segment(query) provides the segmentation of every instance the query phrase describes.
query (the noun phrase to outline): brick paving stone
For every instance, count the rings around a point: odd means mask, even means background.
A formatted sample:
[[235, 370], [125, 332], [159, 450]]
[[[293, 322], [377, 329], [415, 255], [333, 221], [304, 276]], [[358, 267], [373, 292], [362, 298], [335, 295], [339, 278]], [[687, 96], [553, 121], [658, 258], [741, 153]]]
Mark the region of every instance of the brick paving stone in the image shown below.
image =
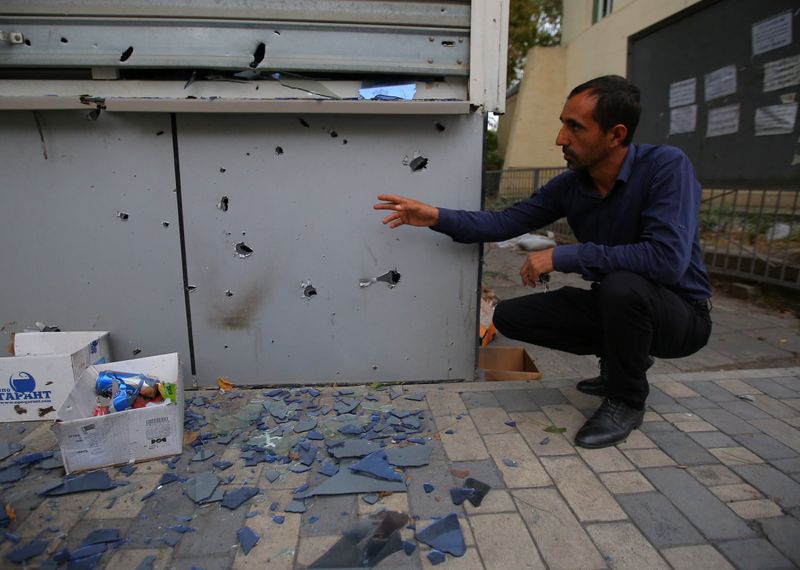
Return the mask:
[[743, 447], [726, 447], [724, 448], [712, 448], [708, 451], [720, 460], [720, 462], [728, 466], [735, 465], [746, 465], [763, 463], [762, 459]]
[[721, 407], [731, 412], [738, 417], [745, 420], [764, 419], [771, 418], [770, 414], [758, 408], [751, 403], [746, 401], [738, 400], [739, 401], [728, 402], [724, 402], [720, 404]]
[[675, 432], [677, 433], [654, 433], [650, 434], [650, 438], [664, 451], [680, 465], [696, 465], [716, 463], [716, 459], [687, 435], [683, 433]]
[[793, 427], [798, 428], [800, 428], [800, 416], [796, 417], [784, 418], [780, 418], [785, 422]]
[[800, 457], [795, 457], [791, 458], [783, 459], [778, 459], [770, 460], [770, 463], [775, 467], [781, 471], [789, 474], [800, 473]]
[[755, 500], [728, 502], [728, 506], [742, 518], [747, 520], [756, 519], [761, 519], [782, 516], [783, 513], [779, 505], [768, 499], [757, 499]]
[[797, 416], [798, 412], [793, 408], [770, 396], [757, 396], [752, 404], [756, 407], [770, 415], [779, 418], [790, 418]]
[[571, 405], [544, 405], [542, 409], [550, 421], [551, 424], [557, 427], [564, 427], [566, 430], [563, 435], [570, 441], [574, 441], [575, 435], [587, 420], [580, 411]]
[[669, 396], [655, 385], [651, 385], [647, 401], [647, 406], [660, 405], [671, 404], [675, 404], [675, 400]]
[[541, 489], [523, 489], [511, 491], [520, 513], [524, 521], [531, 533], [543, 559], [551, 570], [601, 568], [605, 567], [604, 560], [566, 503], [552, 487]]
[[[467, 547], [475, 547], [476, 545], [474, 534], [468, 520], [464, 515], [463, 512], [458, 512], [458, 519], [464, 540]], [[434, 519], [426, 519], [423, 517], [416, 521], [417, 530], [425, 528], [434, 522]], [[422, 546], [425, 548], [430, 548]]]
[[93, 492], [83, 493], [52, 498], [47, 498], [14, 529], [14, 533], [24, 538], [32, 538], [38, 535], [42, 529], [52, 526], [57, 526], [62, 533], [67, 533], [84, 517], [98, 497], [99, 493]]
[[[551, 481], [541, 464], [518, 433], [488, 435], [484, 438], [488, 449], [508, 488], [533, 487], [538, 487], [550, 485]], [[509, 467], [503, 463], [507, 458], [517, 463], [517, 467]]]
[[508, 568], [545, 568], [538, 551], [522, 519], [518, 513], [479, 514], [470, 516], [469, 521], [474, 533], [478, 549], [485, 567], [489, 570], [493, 569], [504, 570]]
[[[449, 473], [449, 465], [445, 463], [431, 463], [426, 466], [413, 469], [412, 479], [408, 484], [407, 498], [412, 514], [425, 518], [431, 518], [435, 516], [444, 516], [451, 512], [461, 512], [463, 508], [454, 506], [450, 499], [449, 490], [458, 484], [462, 484], [464, 480], [457, 480]], [[429, 494], [425, 494], [423, 486], [424, 482], [430, 482], [434, 487], [434, 491]], [[440, 501], [435, 501], [437, 496]]]
[[[87, 518], [99, 519], [130, 518], [136, 517], [146, 504], [142, 501], [142, 497], [156, 488], [162, 475], [140, 475], [136, 473], [127, 486], [105, 493], [94, 502], [86, 514]], [[112, 500], [113, 496], [117, 498]]]
[[534, 401], [541, 407], [546, 406], [568, 404], [568, 400], [560, 390], [556, 388], [540, 388], [542, 389], [531, 390], [530, 394]]
[[233, 570], [244, 570], [255, 567], [267, 567], [271, 570], [291, 570], [293, 566], [300, 530], [302, 516], [299, 514], [285, 513], [281, 510], [292, 498], [291, 491], [284, 490], [269, 493], [267, 498], [268, 502], [278, 501], [281, 507], [279, 511], [284, 518], [284, 524], [278, 525], [272, 521], [273, 514], [266, 504], [260, 504], [250, 505], [248, 512], [255, 515], [250, 518], [245, 518], [244, 524], [261, 535], [261, 539], [247, 557], [242, 553], [241, 548], [237, 548], [233, 566]]
[[169, 570], [194, 570], [198, 568], [205, 570], [226, 570], [230, 569], [232, 563], [230, 554], [212, 556], [208, 555], [202, 556], [198, 556], [190, 555], [178, 557], [174, 557]]
[[517, 422], [517, 429], [536, 456], [555, 455], [566, 455], [576, 453], [575, 449], [567, 438], [563, 434], [549, 433], [543, 430], [551, 424], [550, 419], [542, 412], [517, 412], [509, 414], [513, 420]]
[[800, 566], [800, 536], [800, 521], [794, 517], [786, 516], [776, 518], [768, 519], [761, 522], [761, 527], [766, 536], [772, 544], [793, 562], [796, 566]]
[[500, 408], [500, 404], [494, 394], [490, 391], [466, 391], [460, 393], [461, 398], [468, 409], [477, 408], [496, 407]]
[[149, 556], [154, 556], [155, 558], [153, 565], [154, 570], [166, 570], [172, 557], [172, 550], [169, 548], [155, 548], [151, 549], [139, 549], [119, 550], [114, 552], [107, 565], [107, 568], [113, 568], [123, 570], [133, 569], [137, 568], [142, 561]]
[[733, 570], [734, 567], [712, 546], [708, 545], [699, 545], [697, 546], [686, 546], [663, 549], [661, 553], [675, 570]]
[[736, 396], [745, 395], [753, 395], [760, 394], [763, 392], [739, 379], [725, 379], [723, 380], [717, 380], [713, 382]]
[[667, 413], [662, 416], [663, 420], [667, 421], [673, 424], [680, 422], [699, 422], [703, 421], [700, 417], [693, 413]]
[[621, 450], [632, 449], [652, 449], [657, 447], [655, 443], [651, 440], [642, 432], [638, 430], [635, 430], [631, 432], [626, 441], [616, 445], [616, 447]]
[[530, 391], [524, 390], [499, 390], [494, 392], [495, 397], [503, 409], [507, 412], [514, 412], [537, 411], [540, 409], [538, 405], [532, 396]]
[[733, 401], [737, 399], [737, 397], [729, 391], [723, 388], [712, 381], [700, 382], [692, 383], [692, 388], [698, 393], [707, 399], [718, 404], [725, 401]]
[[759, 491], [750, 485], [745, 483], [734, 484], [714, 486], [710, 486], [709, 490], [717, 496], [721, 501], [728, 503], [735, 501], [741, 501], [761, 499], [763, 496]]
[[718, 408], [718, 405], [707, 398], [700, 396], [690, 398], [685, 398], [677, 399], [676, 402], [693, 412], [702, 409]]
[[706, 465], [702, 466], [690, 467], [687, 470], [692, 476], [702, 484], [708, 487], [712, 486], [721, 485], [738, 484], [743, 482], [741, 478], [737, 475], [729, 468], [723, 465]]
[[647, 479], [637, 471], [603, 473], [599, 475], [600, 479], [612, 494], [629, 494], [653, 491], [654, 489]]
[[663, 382], [658, 384], [658, 388], [673, 399], [684, 398], [690, 398], [699, 396], [699, 394], [693, 390], [686, 384], [678, 382]]
[[639, 429], [646, 434], [659, 433], [676, 432], [677, 430], [674, 425], [666, 421], [660, 421], [643, 423]]
[[734, 437], [740, 444], [759, 456], [765, 460], [794, 458], [799, 457], [795, 452], [773, 438], [765, 434], [743, 434]]
[[332, 535], [330, 536], [319, 536], [303, 538], [299, 542], [297, 547], [296, 562], [295, 567], [306, 568], [327, 552], [342, 537], [339, 535]]
[[470, 408], [470, 414], [474, 424], [477, 428], [479, 433], [483, 435], [490, 434], [499, 434], [517, 431], [504, 423], [511, 419], [503, 408]]
[[580, 410], [591, 410], [592, 412], [597, 409], [602, 402], [602, 398], [597, 396], [588, 395], [578, 391], [575, 387], [569, 387], [567, 388], [562, 388], [561, 391], [572, 405]]
[[702, 433], [690, 433], [689, 436], [699, 444], [706, 448], [731, 447], [739, 446], [737, 442], [729, 436], [718, 432], [704, 432]]
[[669, 570], [669, 566], [657, 551], [646, 539], [633, 524], [626, 522], [619, 522], [607, 524], [593, 524], [586, 527], [589, 534], [594, 541], [601, 553], [610, 563], [615, 570], [640, 570], [644, 568], [651, 570], [660, 569]]
[[620, 471], [630, 471], [636, 469], [617, 448], [613, 447], [599, 449], [593, 449], [577, 448], [578, 453], [584, 460], [596, 473], [600, 473]]
[[441, 416], [455, 416], [467, 412], [464, 402], [458, 394], [450, 390], [428, 390], [426, 394], [426, 400], [430, 409], [434, 415]]
[[754, 537], [754, 531], [749, 527], [710, 492], [695, 479], [683, 470], [674, 468], [645, 469], [643, 473], [658, 490], [662, 493], [706, 536], [713, 540]]
[[[468, 548], [462, 557], [454, 557], [448, 554], [446, 561], [443, 565], [434, 566], [430, 563], [425, 554], [431, 550], [426, 547], [422, 546], [417, 550], [420, 550], [421, 568], [428, 570], [433, 569], [440, 570], [443, 566], [449, 569], [460, 570], [483, 570], [484, 566], [476, 548]], [[378, 566], [383, 570], [383, 565]]]
[[[358, 518], [358, 509], [357, 502], [359, 498], [357, 495], [338, 495], [334, 496], [325, 496], [317, 497], [307, 505], [307, 511], [302, 514], [302, 518], [300, 534], [302, 538], [309, 536], [317, 536], [335, 534], [353, 526]], [[309, 524], [309, 519], [313, 516], [319, 518], [314, 524]], [[406, 493], [397, 493], [404, 496]]]
[[675, 465], [675, 462], [660, 449], [627, 449], [622, 451], [634, 464], [638, 468], [669, 466]]
[[750, 570], [773, 570], [791, 568], [792, 563], [776, 549], [764, 538], [720, 542], [715, 546], [739, 568]]
[[[485, 459], [489, 457], [487, 450], [471, 418], [466, 416], [457, 421], [455, 416], [435, 417], [437, 430], [441, 433], [441, 440], [448, 458], [452, 461], [464, 461]], [[453, 429], [455, 433], [451, 434], [444, 433], [448, 429]]]
[[662, 416], [658, 413], [651, 410], [646, 410], [643, 418], [643, 422], [662, 421]]
[[[698, 410], [697, 412], [704, 420], [709, 422], [723, 432], [729, 435], [736, 435], [750, 433], [757, 433], [761, 430], [758, 428], [728, 411], [723, 409], [710, 409], [706, 410]], [[755, 420], [758, 421], [767, 421], [765, 420]]]
[[790, 398], [792, 399], [787, 399], [783, 400], [783, 403], [795, 409], [796, 410], [800, 411], [800, 398]]
[[567, 456], [563, 457], [543, 457], [542, 462], [545, 468], [552, 478], [558, 489], [581, 521], [612, 521], [625, 519], [626, 516], [613, 497], [601, 482], [583, 462], [578, 457]]
[[796, 452], [800, 453], [800, 430], [790, 426], [784, 422], [777, 419], [765, 419], [763, 420], [755, 420], [751, 421], [752, 425], [792, 449]]
[[658, 492], [648, 492], [631, 495], [622, 495], [617, 498], [620, 504], [631, 519], [648, 539], [650, 543], [659, 548], [670, 546], [693, 544], [701, 544], [705, 542], [704, 538], [686, 518], [677, 509], [668, 499]]
[[235, 553], [231, 547], [239, 542], [235, 533], [245, 523], [245, 516], [248, 511], [246, 505], [234, 510], [215, 505], [209, 508], [197, 511], [195, 518], [191, 521], [191, 525], [197, 531], [183, 534], [174, 550], [174, 555], [176, 559], [180, 557], [209, 556], [229, 554], [230, 558], [229, 568]]
[[677, 422], [674, 424], [677, 429], [682, 432], [687, 433], [710, 432], [718, 431], [717, 428], [705, 421], [701, 420], [697, 421]]
[[[494, 489], [505, 488], [505, 483], [492, 458], [487, 460], [476, 461], [454, 462], [450, 463], [450, 467], [455, 470], [465, 470], [469, 471], [468, 477], [472, 477], [491, 486]], [[455, 478], [456, 482], [460, 483], [461, 479]], [[415, 469], [410, 472], [415, 474]]]
[[[779, 383], [772, 379], [754, 379], [746, 381], [748, 384], [754, 387], [770, 397], [779, 399], [790, 398], [795, 398], [799, 395], [797, 391]], [[795, 378], [794, 381], [794, 385], [800, 388], [800, 382], [799, 384]]]
[[675, 402], [672, 403], [660, 404], [648, 404], [649, 408], [661, 414], [674, 413], [686, 413], [690, 411], [683, 406]]
[[493, 488], [484, 498], [479, 507], [476, 507], [467, 501], [464, 505], [466, 511], [471, 518], [473, 514], [479, 514], [496, 513], [516, 511], [516, 506], [508, 490]]
[[773, 498], [782, 506], [788, 508], [800, 506], [800, 484], [771, 466], [763, 465], [742, 465], [731, 467], [735, 472], [769, 498]]
[[[392, 511], [409, 514], [410, 510], [408, 500], [408, 493], [396, 492], [386, 496], [381, 497], [375, 504], [371, 505], [361, 499], [363, 493], [355, 497], [355, 510], [359, 516], [374, 514], [384, 511]], [[308, 516], [310, 509], [303, 516], [303, 525], [308, 524]], [[340, 523], [337, 528], [342, 529], [342, 525]], [[333, 514], [341, 516], [341, 513], [333, 513]], [[329, 534], [322, 531], [320, 534]], [[343, 515], [341, 520], [346, 520]], [[319, 520], [315, 525], [323, 521]]]

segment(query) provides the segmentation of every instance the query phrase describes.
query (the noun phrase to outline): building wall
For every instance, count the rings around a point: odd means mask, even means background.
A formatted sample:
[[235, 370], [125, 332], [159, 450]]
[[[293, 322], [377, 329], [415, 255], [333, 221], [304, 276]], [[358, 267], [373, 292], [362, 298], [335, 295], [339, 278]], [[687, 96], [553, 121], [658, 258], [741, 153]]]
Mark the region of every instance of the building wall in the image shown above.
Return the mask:
[[516, 104], [518, 97], [518, 92], [506, 99], [506, 105], [505, 114], [500, 116], [497, 129], [498, 139], [498, 155], [505, 161], [507, 149], [509, 141], [511, 128], [515, 117]]

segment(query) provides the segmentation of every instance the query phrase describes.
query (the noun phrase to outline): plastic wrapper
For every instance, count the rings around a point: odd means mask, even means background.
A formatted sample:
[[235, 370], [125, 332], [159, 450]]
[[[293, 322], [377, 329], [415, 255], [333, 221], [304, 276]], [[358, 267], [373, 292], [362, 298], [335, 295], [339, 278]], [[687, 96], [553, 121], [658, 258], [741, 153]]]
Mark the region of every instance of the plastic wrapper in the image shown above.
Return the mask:
[[140, 408], [150, 404], [161, 403], [168, 399], [175, 404], [176, 398], [176, 385], [169, 383], [164, 383], [157, 379], [146, 375], [111, 371], [102, 371], [96, 380], [95, 391], [98, 396], [111, 399], [110, 411], [121, 411], [133, 408]]

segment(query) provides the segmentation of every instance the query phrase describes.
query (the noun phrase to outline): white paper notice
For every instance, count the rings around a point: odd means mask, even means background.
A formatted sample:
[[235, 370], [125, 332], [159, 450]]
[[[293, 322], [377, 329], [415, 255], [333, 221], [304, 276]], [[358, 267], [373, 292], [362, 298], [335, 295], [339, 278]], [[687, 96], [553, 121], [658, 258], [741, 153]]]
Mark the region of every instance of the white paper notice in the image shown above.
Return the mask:
[[769, 92], [800, 84], [800, 55], [789, 57], [764, 64], [764, 83], [763, 88], [764, 92]]
[[763, 20], [752, 25], [752, 45], [753, 55], [758, 55], [774, 49], [788, 45], [792, 43], [792, 15], [791, 11], [787, 11], [776, 16]]
[[694, 132], [696, 128], [697, 110], [697, 105], [689, 105], [672, 109], [670, 110], [670, 135]]
[[736, 74], [736, 67], [732, 64], [705, 75], [705, 101], [710, 101], [736, 92], [737, 87]]
[[797, 113], [798, 103], [777, 105], [757, 108], [755, 116], [755, 136], [766, 136], [773, 135], [790, 134], [794, 129]]
[[725, 135], [736, 133], [739, 127], [739, 104], [735, 104], [722, 107], [710, 109], [708, 115], [706, 138]]
[[691, 104], [695, 103], [696, 82], [696, 78], [693, 78], [669, 84], [669, 107], [672, 108]]

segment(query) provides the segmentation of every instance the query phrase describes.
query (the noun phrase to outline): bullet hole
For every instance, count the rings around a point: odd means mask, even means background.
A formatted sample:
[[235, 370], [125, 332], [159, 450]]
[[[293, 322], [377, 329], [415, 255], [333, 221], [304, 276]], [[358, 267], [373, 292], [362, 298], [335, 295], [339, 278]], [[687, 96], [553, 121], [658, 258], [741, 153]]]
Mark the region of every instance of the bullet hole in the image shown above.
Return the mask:
[[411, 160], [408, 164], [412, 172], [418, 172], [427, 168], [428, 163], [428, 159], [422, 156], [417, 156]]
[[224, 211], [222, 212], [227, 212], [229, 208], [229, 200], [228, 196], [222, 196], [217, 206], [219, 210]]
[[237, 255], [241, 258], [246, 258], [250, 256], [254, 253], [254, 250], [244, 242], [239, 242], [235, 244], [235, 250]]
[[308, 128], [310, 128], [310, 124], [304, 119], [303, 118], [299, 118], [299, 121], [303, 127]]
[[339, 136], [337, 132], [334, 130], [330, 130], [329, 133], [332, 138], [336, 138]]
[[161, 130], [156, 133], [156, 136], [160, 136], [164, 134], [164, 132], [165, 131]]
[[247, 151], [246, 156], [250, 156], [250, 152], [248, 152]]
[[302, 298], [308, 300], [317, 295], [317, 291], [310, 281], [305, 281], [300, 284], [300, 286], [303, 290]]
[[229, 298], [233, 296], [233, 292], [229, 290], [226, 290], [225, 292], [225, 296]]
[[99, 117], [101, 113], [101, 109], [100, 108], [96, 108], [88, 113], [87, 116], [87, 120], [94, 121], [96, 121]]
[[168, 221], [164, 221], [163, 220], [162, 225], [165, 228], [169, 228], [170, 226], [170, 222]]
[[439, 122], [438, 122], [435, 124], [437, 131], [441, 132], [444, 132], [446, 129], [445, 125]]
[[117, 211], [116, 215], [119, 219], [123, 221], [127, 221], [129, 218], [129, 214], [125, 212], [121, 211]]
[[219, 170], [220, 173], [225, 173], [226, 171], [226, 169], [221, 167]]
[[47, 386], [51, 385], [55, 382], [51, 381], [49, 381], [44, 384]]
[[229, 349], [229, 345], [224, 345], [224, 349], [227, 349], [225, 350]]
[[186, 288], [187, 292], [189, 293], [193, 293], [197, 288], [196, 286], [188, 285]]
[[248, 65], [252, 68], [255, 68], [264, 60], [266, 48], [265, 43], [261, 42], [263, 43], [259, 43], [253, 55], [253, 61]]
[[142, 351], [142, 350], [138, 348], [134, 348], [132, 352], [133, 356], [138, 356]]
[[372, 370], [377, 370], [378, 368], [378, 366], [377, 365], [373, 365], [371, 366]]
[[66, 44], [68, 43], [68, 39], [65, 37], [61, 37], [60, 39], [61, 43]]
[[454, 41], [445, 40], [447, 41], [442, 41], [441, 44], [444, 47], [452, 47], [456, 44], [455, 43]]
[[25, 38], [24, 43], [27, 46], [31, 46], [31, 42], [30, 39]]
[[358, 284], [362, 288], [368, 287], [372, 284], [378, 282], [383, 282], [388, 284], [389, 288], [394, 288], [399, 283], [401, 276], [397, 269], [393, 269], [377, 277], [361, 279]]
[[347, 139], [343, 139], [342, 144], [346, 145], [347, 143], [348, 145], [348, 141]]
[[134, 51], [134, 47], [130, 46], [123, 52], [120, 58], [121, 63], [122, 62], [126, 62], [132, 55]]
[[276, 145], [275, 150], [276, 155], [282, 155], [284, 152], [283, 148], [281, 146], [277, 146]]

